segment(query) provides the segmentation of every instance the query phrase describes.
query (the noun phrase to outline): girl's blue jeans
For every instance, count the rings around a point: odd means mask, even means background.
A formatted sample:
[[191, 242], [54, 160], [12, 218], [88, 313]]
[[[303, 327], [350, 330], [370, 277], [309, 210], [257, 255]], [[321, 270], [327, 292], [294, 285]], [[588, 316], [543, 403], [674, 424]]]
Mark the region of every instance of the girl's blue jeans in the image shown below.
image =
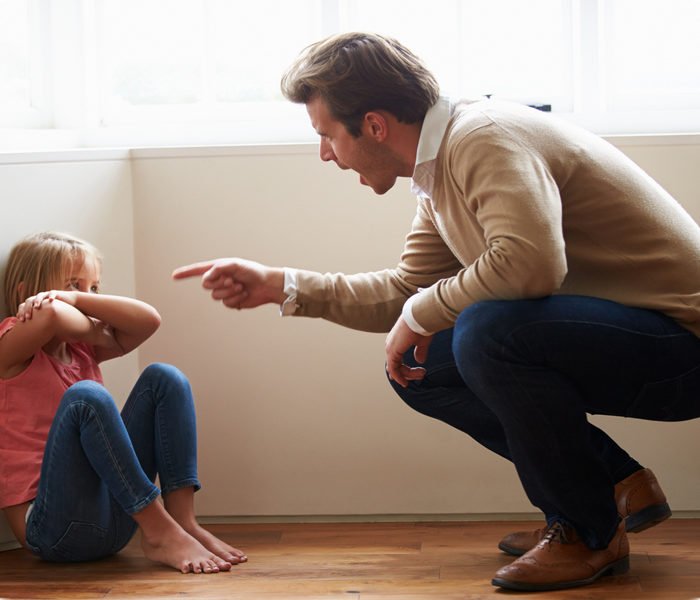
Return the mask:
[[153, 364], [146, 368], [138, 380], [120, 414], [111, 396], [104, 387], [93, 381], [79, 381], [65, 392], [54, 418], [46, 445], [37, 495], [27, 523], [27, 544], [34, 553], [46, 560], [62, 562], [91, 560], [114, 554], [124, 547], [135, 533], [137, 526], [131, 515], [142, 510], [157, 498], [160, 492], [154, 483], [157, 474], [164, 494], [186, 486], [201, 487], [197, 477], [196, 425], [193, 399], [189, 383], [182, 373], [171, 365]]
[[[595, 550], [608, 546], [619, 520], [614, 499], [614, 484], [641, 467], [602, 430], [588, 423], [587, 414], [602, 414], [662, 421], [680, 421], [700, 417], [700, 339], [667, 316], [654, 311], [624, 306], [610, 301], [580, 296], [554, 296], [541, 299], [480, 302], [462, 311], [453, 329], [436, 334], [429, 348], [425, 378], [404, 388], [390, 382], [402, 399], [415, 410], [458, 428], [487, 448], [513, 462], [530, 502], [544, 512], [550, 524], [558, 519], [574, 527], [587, 545]], [[405, 357], [406, 364], [417, 366], [410, 350]]]

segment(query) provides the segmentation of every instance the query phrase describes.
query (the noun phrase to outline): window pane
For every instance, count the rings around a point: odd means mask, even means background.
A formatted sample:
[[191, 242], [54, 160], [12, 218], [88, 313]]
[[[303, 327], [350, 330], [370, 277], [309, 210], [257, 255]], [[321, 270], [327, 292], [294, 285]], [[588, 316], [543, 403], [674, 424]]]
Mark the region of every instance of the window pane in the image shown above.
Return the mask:
[[28, 0], [0, 0], [0, 106], [6, 109], [29, 109], [31, 105], [30, 50], [29, 11]]
[[228, 0], [216, 0], [212, 5], [212, 36], [211, 47], [215, 95], [216, 100], [227, 102], [283, 100], [279, 87], [281, 75], [303, 48], [320, 38], [320, 13], [315, 0], [257, 0], [253, 2], [232, 2]]
[[573, 51], [570, 3], [563, 0], [472, 0], [465, 3], [462, 24], [462, 44], [464, 65], [462, 71], [463, 85], [468, 92], [483, 94], [488, 93], [501, 97], [537, 102], [551, 102], [555, 110], [571, 109], [573, 90], [572, 77]]
[[603, 4], [606, 25], [603, 49], [603, 60], [606, 67], [606, 80], [610, 107], [614, 109], [700, 108], [700, 44], [698, 38], [700, 27], [700, 0], [618, 0]]
[[428, 68], [436, 77], [444, 94], [460, 96], [464, 90], [460, 89], [460, 46], [461, 40], [458, 17], [462, 3], [458, 0], [442, 0], [431, 5], [423, 1], [409, 0], [348, 0], [345, 4], [345, 10], [341, 17], [341, 29], [348, 31], [367, 31], [393, 37], [402, 43], [423, 60]]
[[202, 67], [204, 21], [203, 3], [189, 0], [169, 0], [166, 4], [159, 0], [103, 0], [100, 21], [100, 37], [102, 53], [100, 63], [104, 84], [107, 105], [120, 105], [186, 104], [197, 102], [201, 96], [203, 72]]
[[[304, 47], [321, 37], [321, 3], [317, 0], [257, 0], [253, 2], [235, 2], [225, 0], [101, 0], [98, 18], [101, 48], [98, 69], [103, 80], [103, 124], [147, 122], [198, 121], [245, 118], [245, 114], [261, 111], [263, 102], [284, 102], [278, 87], [284, 70]], [[233, 114], [231, 103], [238, 105]]]

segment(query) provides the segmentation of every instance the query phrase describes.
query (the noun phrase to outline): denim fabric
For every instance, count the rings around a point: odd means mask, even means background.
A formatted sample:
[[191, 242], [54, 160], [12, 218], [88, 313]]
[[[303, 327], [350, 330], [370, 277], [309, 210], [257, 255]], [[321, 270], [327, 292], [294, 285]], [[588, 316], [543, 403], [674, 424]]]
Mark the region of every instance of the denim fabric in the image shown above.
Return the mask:
[[[455, 426], [487, 448], [513, 462], [529, 500], [544, 512], [549, 523], [559, 519], [575, 527], [588, 547], [605, 548], [614, 534], [618, 520], [613, 485], [641, 467], [603, 431], [587, 422], [587, 413], [612, 415], [663, 421], [687, 420], [700, 416], [700, 339], [663, 314], [590, 297], [554, 296], [541, 299], [479, 302], [461, 313], [453, 329], [438, 333], [430, 345], [425, 378], [404, 388], [391, 384], [406, 403], [417, 411]], [[410, 351], [405, 355], [406, 364], [417, 365]]]
[[82, 381], [71, 386], [65, 393], [54, 418], [46, 446], [37, 496], [27, 523], [27, 543], [34, 553], [46, 560], [62, 562], [92, 560], [116, 553], [128, 543], [138, 527], [130, 515], [143, 509], [158, 497], [159, 491], [154, 482], [157, 474], [164, 493], [188, 486], [198, 489], [196, 446], [196, 424], [192, 393], [187, 379], [174, 366], [155, 364], [145, 369], [133, 389], [120, 415], [112, 398], [104, 387], [93, 381]]

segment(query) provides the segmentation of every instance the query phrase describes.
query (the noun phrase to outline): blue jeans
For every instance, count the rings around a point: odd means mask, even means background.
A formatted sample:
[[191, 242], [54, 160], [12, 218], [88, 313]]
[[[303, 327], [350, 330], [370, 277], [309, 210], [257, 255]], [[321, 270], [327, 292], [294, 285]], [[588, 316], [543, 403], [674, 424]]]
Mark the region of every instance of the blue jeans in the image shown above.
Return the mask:
[[[679, 421], [700, 417], [700, 339], [663, 314], [590, 297], [554, 296], [541, 299], [480, 302], [462, 311], [453, 329], [438, 333], [430, 345], [425, 378], [404, 388], [390, 382], [409, 407], [464, 431], [487, 448], [513, 462], [529, 500], [544, 512], [549, 523], [558, 520], [572, 525], [590, 548], [605, 548], [614, 534], [618, 522], [613, 485], [641, 467], [602, 430], [588, 423], [586, 413], [612, 415], [663, 421]], [[416, 366], [412, 351], [406, 354], [405, 363]]]
[[153, 364], [146, 368], [135, 385], [120, 415], [112, 398], [104, 387], [93, 381], [80, 381], [66, 390], [53, 420], [45, 450], [37, 496], [28, 520], [26, 534], [27, 544], [33, 552], [45, 560], [61, 562], [92, 560], [114, 554], [124, 547], [135, 533], [137, 526], [131, 515], [142, 510], [157, 498], [160, 492], [153, 482], [158, 474], [163, 493], [189, 486], [200, 489], [197, 472], [195, 411], [190, 386], [184, 375], [174, 367], [163, 364]]

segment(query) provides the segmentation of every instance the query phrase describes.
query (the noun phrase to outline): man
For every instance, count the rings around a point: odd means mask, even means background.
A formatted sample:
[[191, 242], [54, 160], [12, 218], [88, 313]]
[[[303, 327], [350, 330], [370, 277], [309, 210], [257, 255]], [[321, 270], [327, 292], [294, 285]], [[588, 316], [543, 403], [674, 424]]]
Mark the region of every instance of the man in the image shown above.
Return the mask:
[[660, 420], [684, 420], [700, 416], [700, 228], [676, 201], [619, 151], [595, 136], [528, 107], [489, 100], [455, 103], [439, 96], [438, 84], [418, 59], [398, 42], [381, 36], [354, 33], [335, 36], [308, 47], [282, 78], [282, 91], [289, 100], [305, 104], [313, 126], [320, 136], [320, 158], [359, 173], [360, 182], [382, 195], [401, 177], [410, 177], [419, 205], [398, 266], [380, 272], [349, 275], [274, 268], [235, 258], [200, 263], [175, 270], [175, 279], [203, 274], [203, 286], [227, 307], [242, 309], [273, 302], [281, 304], [283, 314], [325, 318], [345, 326], [370, 331], [390, 331], [386, 341], [386, 369], [393, 387], [411, 407], [468, 433], [487, 448], [513, 461], [528, 497], [547, 517], [545, 529], [508, 535], [498, 546], [519, 558], [496, 573], [493, 585], [519, 590], [548, 590], [585, 585], [604, 575], [627, 572], [629, 548], [625, 530], [640, 531], [667, 518], [671, 512], [656, 479], [600, 430], [587, 423], [586, 412]]

